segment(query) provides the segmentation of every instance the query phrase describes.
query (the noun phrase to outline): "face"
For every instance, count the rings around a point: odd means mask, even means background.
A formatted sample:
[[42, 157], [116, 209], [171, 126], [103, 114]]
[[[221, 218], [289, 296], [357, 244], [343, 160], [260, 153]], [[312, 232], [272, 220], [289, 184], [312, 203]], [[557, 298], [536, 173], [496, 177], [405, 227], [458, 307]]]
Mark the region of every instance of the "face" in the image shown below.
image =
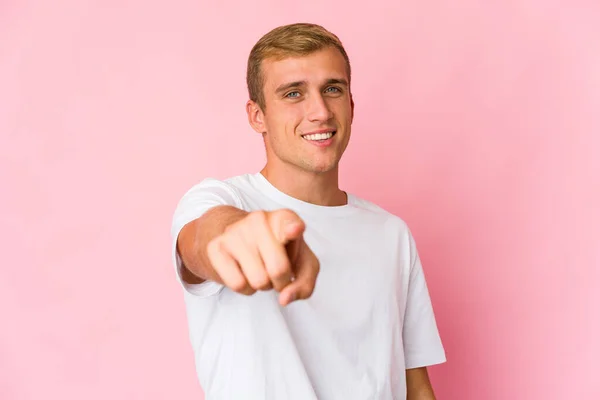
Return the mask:
[[348, 82], [345, 60], [341, 53], [335, 48], [327, 48], [302, 57], [292, 57], [281, 60], [263, 60], [262, 69], [265, 79], [264, 87], [265, 107], [264, 113], [254, 102], [250, 101], [247, 107], [250, 122], [254, 129], [264, 135], [268, 163], [277, 165], [282, 163], [311, 173], [322, 173], [336, 170], [349, 141], [353, 116], [353, 103]]

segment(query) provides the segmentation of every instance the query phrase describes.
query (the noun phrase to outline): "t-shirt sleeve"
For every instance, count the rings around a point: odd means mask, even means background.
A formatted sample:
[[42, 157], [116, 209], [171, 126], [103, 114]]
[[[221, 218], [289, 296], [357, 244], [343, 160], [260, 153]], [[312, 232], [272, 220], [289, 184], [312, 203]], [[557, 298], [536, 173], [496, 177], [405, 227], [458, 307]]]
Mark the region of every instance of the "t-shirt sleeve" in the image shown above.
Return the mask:
[[214, 207], [223, 205], [227, 205], [242, 208], [242, 204], [239, 196], [234, 189], [227, 183], [223, 181], [211, 178], [208, 178], [195, 185], [186, 192], [180, 200], [175, 210], [172, 220], [171, 232], [172, 244], [172, 262], [175, 267], [177, 280], [188, 293], [200, 297], [205, 297], [217, 294], [224, 286], [214, 281], [208, 280], [200, 284], [189, 284], [182, 279], [182, 271], [183, 265], [182, 260], [177, 249], [177, 239], [182, 228], [188, 223], [202, 216], [205, 212]]
[[428, 366], [442, 363], [446, 361], [446, 354], [438, 330], [432, 304], [423, 270], [414, 239], [409, 230], [410, 266], [407, 299], [403, 328], [403, 337], [405, 360], [405, 367], [408, 369]]

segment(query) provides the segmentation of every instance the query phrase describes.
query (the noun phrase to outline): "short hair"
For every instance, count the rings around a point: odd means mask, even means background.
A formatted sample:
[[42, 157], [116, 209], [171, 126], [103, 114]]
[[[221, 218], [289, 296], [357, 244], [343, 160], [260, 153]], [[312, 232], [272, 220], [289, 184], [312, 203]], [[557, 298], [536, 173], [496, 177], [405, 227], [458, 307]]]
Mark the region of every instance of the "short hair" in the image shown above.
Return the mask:
[[250, 99], [258, 104], [261, 109], [265, 111], [265, 99], [263, 90], [265, 78], [262, 72], [262, 62], [267, 59], [279, 60], [292, 56], [304, 56], [328, 47], [333, 47], [339, 50], [345, 59], [349, 83], [351, 71], [349, 58], [339, 38], [318, 24], [304, 23], [295, 23], [275, 28], [260, 38], [251, 51], [248, 59], [246, 80]]

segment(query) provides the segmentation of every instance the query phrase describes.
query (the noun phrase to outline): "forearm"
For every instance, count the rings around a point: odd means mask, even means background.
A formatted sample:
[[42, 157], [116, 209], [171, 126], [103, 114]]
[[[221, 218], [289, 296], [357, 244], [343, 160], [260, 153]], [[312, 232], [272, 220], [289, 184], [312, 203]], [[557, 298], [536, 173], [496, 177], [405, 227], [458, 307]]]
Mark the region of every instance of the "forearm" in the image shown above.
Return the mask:
[[406, 370], [407, 394], [407, 400], [436, 400], [426, 367], [416, 368]]
[[221, 283], [211, 264], [206, 251], [209, 242], [224, 232], [228, 226], [238, 221], [246, 216], [247, 212], [231, 206], [219, 206], [209, 210], [199, 218], [188, 223], [181, 230], [177, 240], [177, 249], [181, 257], [184, 267], [182, 271], [182, 277], [185, 282], [193, 284], [201, 283], [206, 280], [212, 280]]
[[407, 394], [407, 400], [436, 400], [436, 399], [433, 391], [430, 386], [429, 388], [424, 388], [422, 389], [409, 391]]

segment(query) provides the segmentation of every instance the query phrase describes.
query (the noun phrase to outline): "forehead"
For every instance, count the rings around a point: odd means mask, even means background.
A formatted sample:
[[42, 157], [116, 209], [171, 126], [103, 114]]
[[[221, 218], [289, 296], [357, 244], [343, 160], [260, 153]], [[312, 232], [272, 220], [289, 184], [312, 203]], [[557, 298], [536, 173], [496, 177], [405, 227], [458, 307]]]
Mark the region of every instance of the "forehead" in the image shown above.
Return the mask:
[[291, 81], [305, 81], [318, 83], [332, 78], [348, 80], [346, 64], [345, 60], [340, 51], [335, 48], [331, 47], [308, 54], [304, 56], [292, 56], [281, 59], [267, 59], [262, 61], [262, 70], [264, 78], [265, 89], [272, 89], [283, 83]]

